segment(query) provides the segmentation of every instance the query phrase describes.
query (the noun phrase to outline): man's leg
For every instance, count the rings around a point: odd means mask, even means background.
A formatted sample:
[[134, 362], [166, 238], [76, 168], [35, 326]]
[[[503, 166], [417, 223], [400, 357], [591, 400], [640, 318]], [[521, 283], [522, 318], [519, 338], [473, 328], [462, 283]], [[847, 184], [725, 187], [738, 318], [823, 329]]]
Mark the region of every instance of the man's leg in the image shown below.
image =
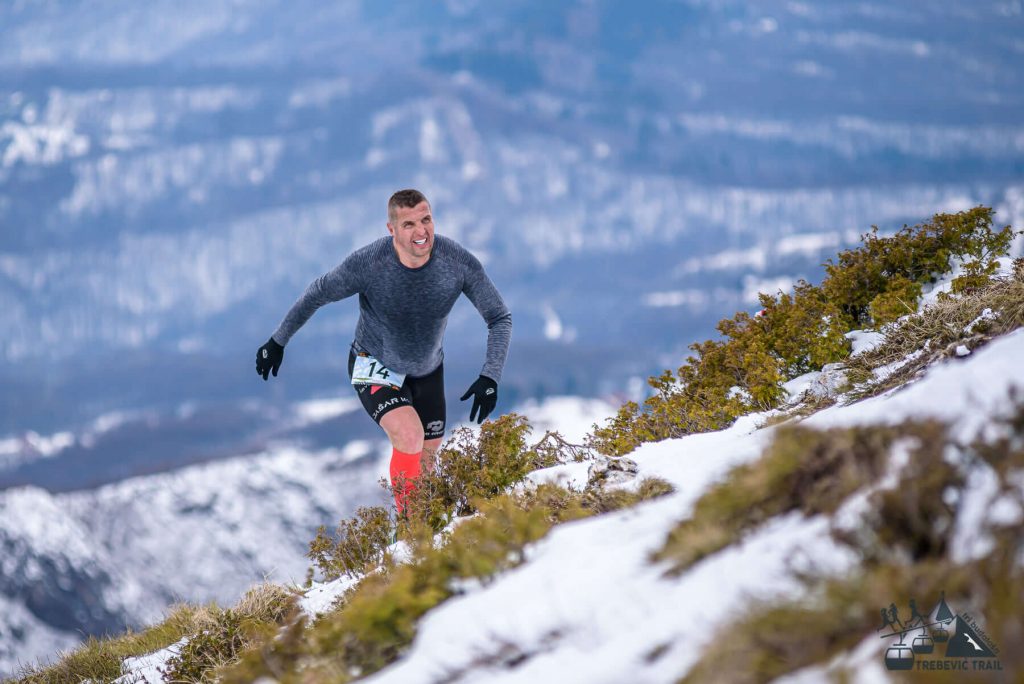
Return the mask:
[[446, 407], [444, 391], [444, 373], [443, 364], [426, 376], [415, 378], [410, 384], [412, 402], [420, 418], [424, 436], [422, 465], [425, 470], [433, 470], [435, 463], [435, 455], [443, 441], [446, 421]]
[[405, 504], [415, 485], [422, 471], [422, 460], [424, 448], [424, 436], [422, 424], [416, 411], [410, 406], [401, 406], [388, 412], [380, 418], [379, 424], [388, 436], [393, 449], [389, 470], [397, 509], [400, 516], [405, 511]]
[[422, 463], [422, 467], [424, 471], [433, 471], [435, 464], [435, 456], [440, 446], [443, 441], [443, 437], [434, 439], [425, 439], [423, 444]]
[[386, 433], [393, 448], [405, 453], [421, 453], [424, 448], [424, 433], [421, 421], [415, 409], [411, 406], [401, 406], [390, 411], [381, 417], [379, 423]]

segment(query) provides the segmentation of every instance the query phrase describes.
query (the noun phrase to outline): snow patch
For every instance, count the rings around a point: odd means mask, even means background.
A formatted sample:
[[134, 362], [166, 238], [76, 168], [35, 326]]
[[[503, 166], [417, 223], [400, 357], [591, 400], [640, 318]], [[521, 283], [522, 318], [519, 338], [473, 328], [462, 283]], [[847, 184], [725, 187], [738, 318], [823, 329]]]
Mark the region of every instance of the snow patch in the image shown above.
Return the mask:
[[298, 602], [300, 609], [307, 615], [313, 618], [319, 615], [329, 612], [333, 606], [346, 592], [360, 581], [362, 577], [351, 578], [346, 575], [335, 580], [319, 583], [315, 582], [305, 592]]
[[852, 346], [851, 355], [852, 356], [872, 350], [882, 344], [885, 338], [881, 332], [870, 330], [855, 330], [845, 334], [846, 339], [850, 340]]
[[126, 658], [122, 664], [122, 670], [125, 674], [114, 680], [114, 684], [163, 684], [164, 680], [161, 670], [166, 669], [171, 658], [178, 655], [183, 647], [188, 643], [188, 639], [184, 638], [179, 641], [165, 648], [143, 656]]

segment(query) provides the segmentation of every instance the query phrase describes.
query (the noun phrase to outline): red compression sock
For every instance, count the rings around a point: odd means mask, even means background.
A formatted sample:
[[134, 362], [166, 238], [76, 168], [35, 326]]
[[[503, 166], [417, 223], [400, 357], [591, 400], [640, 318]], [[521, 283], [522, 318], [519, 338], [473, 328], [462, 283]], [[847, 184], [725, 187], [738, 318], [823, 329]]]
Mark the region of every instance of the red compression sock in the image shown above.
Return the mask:
[[[390, 476], [395, 498], [396, 505], [399, 517], [404, 513], [406, 501], [415, 487], [415, 482], [421, 474], [421, 452], [413, 454], [405, 453], [393, 448], [390, 464]], [[401, 479], [401, 486], [398, 485]]]

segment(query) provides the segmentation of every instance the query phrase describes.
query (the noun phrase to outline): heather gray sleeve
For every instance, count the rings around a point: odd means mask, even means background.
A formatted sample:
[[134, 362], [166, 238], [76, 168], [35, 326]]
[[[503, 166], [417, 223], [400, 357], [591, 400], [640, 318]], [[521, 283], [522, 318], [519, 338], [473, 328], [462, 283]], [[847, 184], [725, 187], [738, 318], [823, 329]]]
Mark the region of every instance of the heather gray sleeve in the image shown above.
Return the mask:
[[361, 288], [361, 274], [359, 252], [351, 255], [335, 268], [312, 282], [292, 306], [273, 335], [274, 339], [283, 346], [287, 345], [288, 341], [308, 320], [318, 309], [327, 303], [337, 301], [357, 293]]
[[496, 382], [500, 382], [502, 370], [506, 360], [510, 342], [512, 325], [510, 312], [505, 305], [501, 296], [485, 272], [478, 259], [468, 253], [468, 266], [463, 291], [473, 304], [486, 322], [488, 329], [487, 347], [485, 361], [481, 374], [492, 379]]

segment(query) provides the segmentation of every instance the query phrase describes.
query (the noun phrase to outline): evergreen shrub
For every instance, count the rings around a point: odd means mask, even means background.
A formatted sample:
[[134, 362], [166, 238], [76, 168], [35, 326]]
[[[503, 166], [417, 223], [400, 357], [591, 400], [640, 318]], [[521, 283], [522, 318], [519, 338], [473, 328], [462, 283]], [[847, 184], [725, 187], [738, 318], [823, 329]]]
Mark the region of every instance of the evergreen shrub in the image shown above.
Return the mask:
[[718, 323], [719, 339], [695, 343], [689, 347], [694, 352], [675, 373], [669, 370], [647, 380], [654, 393], [642, 403], [626, 402], [610, 420], [594, 429], [587, 445], [606, 455], [623, 455], [643, 443], [725, 428], [741, 415], [777, 407], [785, 395], [783, 382], [849, 357], [850, 347], [844, 334], [858, 328], [884, 325], [917, 310], [924, 288], [960, 264], [961, 272], [952, 282], [953, 294], [970, 293], [986, 286], [998, 267], [998, 257], [1006, 255], [1015, 233], [1009, 226], [996, 230], [992, 228], [993, 209], [979, 206], [959, 213], [935, 215], [928, 223], [903, 228], [892, 236], [879, 236], [877, 227], [863, 237], [861, 247], [844, 251], [825, 265], [827, 275], [820, 286], [800, 280], [791, 293], [760, 294], [761, 311], [754, 315], [742, 311]]

